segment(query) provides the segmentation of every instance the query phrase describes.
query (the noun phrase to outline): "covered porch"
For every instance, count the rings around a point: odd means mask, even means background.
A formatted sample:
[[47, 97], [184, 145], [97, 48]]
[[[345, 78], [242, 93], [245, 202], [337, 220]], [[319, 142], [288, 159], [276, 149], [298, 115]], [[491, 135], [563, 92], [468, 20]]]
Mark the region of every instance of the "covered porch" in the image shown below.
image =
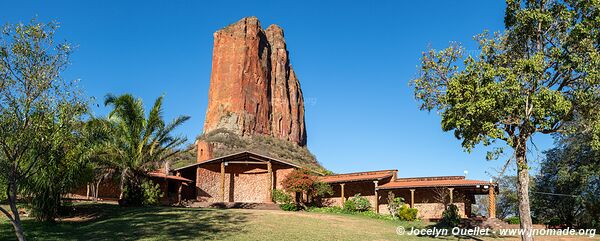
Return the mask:
[[327, 206], [338, 206], [343, 207], [345, 201], [349, 198], [357, 194], [359, 194], [368, 199], [374, 210], [378, 212], [379, 204], [381, 199], [377, 187], [382, 184], [387, 183], [396, 178], [397, 170], [383, 170], [379, 171], [375, 171], [351, 173], [332, 175], [320, 177], [319, 181], [331, 184], [333, 191], [333, 195], [327, 195], [321, 198], [321, 204]]
[[472, 209], [472, 205], [476, 203], [475, 195], [488, 195], [488, 216], [495, 217], [495, 196], [498, 191], [498, 186], [494, 183], [477, 180], [468, 180], [461, 176], [448, 176], [446, 177], [399, 178], [395, 181], [380, 185], [377, 189], [380, 194], [381, 198], [379, 210], [382, 213], [388, 213], [387, 206], [387, 198], [390, 192], [397, 197], [402, 197], [411, 208], [415, 208], [419, 210], [418, 216], [422, 219], [436, 220], [441, 218], [447, 204], [453, 204], [458, 207], [461, 218], [469, 218], [473, 216]]

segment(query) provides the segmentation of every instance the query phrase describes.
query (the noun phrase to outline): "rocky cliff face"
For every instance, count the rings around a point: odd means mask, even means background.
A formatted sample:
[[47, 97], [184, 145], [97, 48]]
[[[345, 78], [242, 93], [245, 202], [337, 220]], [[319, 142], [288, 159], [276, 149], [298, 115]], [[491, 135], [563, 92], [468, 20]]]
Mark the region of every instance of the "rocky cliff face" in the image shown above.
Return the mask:
[[256, 17], [247, 17], [214, 33], [214, 44], [208, 106], [204, 126], [204, 134], [217, 129], [225, 129], [233, 132], [241, 136], [264, 135], [292, 142], [302, 146], [306, 146], [306, 133], [304, 119], [304, 104], [299, 82], [291, 66], [282, 28], [273, 24], [265, 30], [261, 28], [260, 23]]

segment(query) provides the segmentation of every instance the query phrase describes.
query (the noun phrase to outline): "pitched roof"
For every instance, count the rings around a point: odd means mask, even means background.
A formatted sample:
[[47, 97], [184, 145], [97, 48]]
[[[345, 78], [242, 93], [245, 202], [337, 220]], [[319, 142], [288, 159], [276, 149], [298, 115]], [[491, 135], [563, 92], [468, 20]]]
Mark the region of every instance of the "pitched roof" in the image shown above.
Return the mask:
[[359, 181], [380, 180], [386, 178], [393, 177], [395, 170], [380, 170], [382, 171], [377, 171], [361, 172], [341, 174], [324, 176], [319, 178], [320, 181], [327, 183], [333, 183], [352, 182]]
[[387, 189], [406, 188], [429, 187], [457, 187], [474, 186], [481, 185], [479, 186], [487, 185], [491, 185], [495, 186], [495, 183], [491, 183], [487, 181], [476, 180], [456, 179], [444, 179], [441, 177], [437, 178], [429, 179], [407, 178], [408, 180], [399, 179], [379, 186], [378, 189]]
[[148, 175], [152, 177], [164, 178], [169, 179], [185, 182], [192, 182], [192, 180], [185, 178], [179, 176], [167, 175], [165, 173], [157, 171], [153, 171], [155, 172], [149, 172]]
[[[248, 151], [244, 151], [235, 153], [215, 158], [196, 163], [192, 164], [182, 167], [174, 169], [174, 171], [177, 171], [191, 167], [203, 164], [220, 161], [230, 161], [238, 159], [248, 158], [252, 158], [261, 159], [265, 161], [272, 161], [287, 165], [298, 168], [303, 168], [303, 167], [293, 163], [279, 159], [274, 158], [263, 155]], [[311, 171], [321, 175], [323, 174], [312, 170]]]

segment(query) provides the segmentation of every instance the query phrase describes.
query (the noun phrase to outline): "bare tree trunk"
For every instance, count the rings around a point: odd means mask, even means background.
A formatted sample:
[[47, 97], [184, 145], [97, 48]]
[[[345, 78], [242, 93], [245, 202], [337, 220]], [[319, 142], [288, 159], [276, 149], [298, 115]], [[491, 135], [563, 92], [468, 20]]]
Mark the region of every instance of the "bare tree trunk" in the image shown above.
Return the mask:
[[16, 205], [17, 200], [16, 196], [17, 190], [17, 184], [13, 181], [9, 181], [8, 187], [7, 188], [6, 193], [9, 203], [10, 208], [13, 215], [9, 215], [3, 208], [2, 210], [7, 216], [11, 222], [14, 228], [16, 236], [19, 241], [24, 241], [26, 240], [23, 229], [22, 228], [20, 217], [18, 209]]
[[99, 187], [102, 181], [102, 179], [101, 179], [94, 185], [96, 185], [94, 195], [94, 202], [97, 202], [99, 197]]
[[517, 189], [517, 193], [519, 204], [519, 208], [520, 228], [525, 231], [521, 236], [521, 240], [526, 241], [533, 241], [533, 236], [531, 235], [531, 231], [533, 227], [531, 216], [529, 196], [529, 177], [527, 160], [526, 155], [526, 140], [520, 140], [515, 150], [517, 163], [517, 172], [518, 176]]

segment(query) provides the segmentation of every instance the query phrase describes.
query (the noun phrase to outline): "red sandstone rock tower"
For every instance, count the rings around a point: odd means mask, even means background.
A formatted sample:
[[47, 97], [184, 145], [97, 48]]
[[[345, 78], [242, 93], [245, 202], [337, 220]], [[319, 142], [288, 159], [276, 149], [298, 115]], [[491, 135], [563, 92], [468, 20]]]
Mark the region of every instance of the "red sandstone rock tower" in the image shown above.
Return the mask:
[[229, 130], [241, 136], [266, 135], [296, 143], [301, 146], [306, 146], [306, 133], [304, 119], [304, 102], [299, 82], [291, 66], [284, 38], [283, 29], [276, 25], [271, 25], [264, 31], [256, 17], [247, 17], [214, 33], [214, 43], [208, 105], [204, 127], [204, 133], [221, 128]]

